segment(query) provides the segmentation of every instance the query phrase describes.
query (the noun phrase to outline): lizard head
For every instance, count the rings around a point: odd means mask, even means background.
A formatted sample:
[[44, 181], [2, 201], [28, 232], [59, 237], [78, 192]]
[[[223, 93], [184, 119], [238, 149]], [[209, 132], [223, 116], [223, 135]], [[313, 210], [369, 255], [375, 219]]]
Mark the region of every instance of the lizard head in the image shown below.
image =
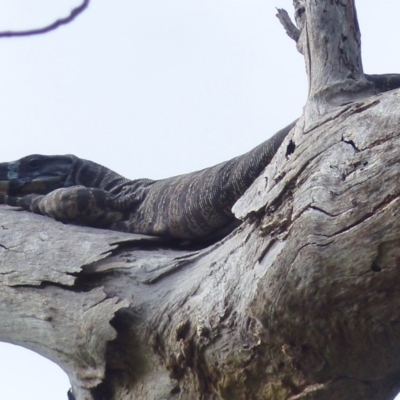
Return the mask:
[[0, 193], [6, 193], [10, 195], [18, 195], [31, 193], [42, 194], [46, 194], [58, 188], [63, 187], [70, 172], [74, 160], [74, 156], [56, 156], [34, 155], [30, 155], [13, 162], [0, 163]]

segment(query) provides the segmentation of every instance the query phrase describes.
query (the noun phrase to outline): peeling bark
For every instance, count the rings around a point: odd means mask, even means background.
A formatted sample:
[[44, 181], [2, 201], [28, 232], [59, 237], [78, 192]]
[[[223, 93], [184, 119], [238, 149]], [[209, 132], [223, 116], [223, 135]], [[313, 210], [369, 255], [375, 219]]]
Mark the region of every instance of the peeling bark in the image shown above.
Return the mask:
[[[303, 399], [391, 400], [400, 390], [400, 330], [399, 304], [400, 221], [398, 217], [400, 201], [400, 129], [400, 90], [377, 95], [362, 71], [358, 28], [353, 1], [295, 1], [299, 35], [310, 78], [310, 94], [304, 113], [277, 153], [273, 161], [234, 207], [235, 214], [245, 222], [221, 242], [202, 249], [173, 245], [154, 238], [62, 224], [42, 216], [1, 208], [0, 249], [3, 261], [0, 265], [0, 339], [29, 348], [53, 360], [68, 373], [76, 400], [179, 399]], [[384, 90], [387, 78], [378, 89]]]

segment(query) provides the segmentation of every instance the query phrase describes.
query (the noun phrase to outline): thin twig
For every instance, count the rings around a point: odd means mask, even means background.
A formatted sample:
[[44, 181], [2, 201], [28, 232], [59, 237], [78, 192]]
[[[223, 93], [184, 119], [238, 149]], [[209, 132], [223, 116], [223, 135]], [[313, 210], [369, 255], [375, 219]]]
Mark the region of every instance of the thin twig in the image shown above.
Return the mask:
[[51, 24], [42, 28], [35, 29], [23, 31], [8, 31], [0, 32], [0, 38], [5, 38], [27, 36], [31, 36], [35, 35], [42, 34], [52, 31], [63, 25], [70, 23], [72, 21], [88, 7], [90, 0], [83, 0], [82, 4], [75, 8], [71, 10], [70, 14], [66, 17], [57, 20]]

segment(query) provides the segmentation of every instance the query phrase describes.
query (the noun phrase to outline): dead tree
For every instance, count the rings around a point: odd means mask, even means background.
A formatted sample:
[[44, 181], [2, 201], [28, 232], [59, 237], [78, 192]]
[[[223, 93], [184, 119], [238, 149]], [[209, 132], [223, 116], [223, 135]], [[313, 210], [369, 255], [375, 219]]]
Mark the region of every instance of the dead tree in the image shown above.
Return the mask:
[[234, 211], [244, 223], [225, 239], [204, 249], [175, 248], [159, 239], [62, 224], [48, 218], [1, 208], [0, 240], [1, 262], [0, 340], [22, 345], [54, 361], [68, 373], [76, 400], [179, 399], [315, 399], [390, 400], [400, 389], [400, 345], [398, 305], [400, 301], [400, 223], [397, 219], [400, 205], [400, 131], [400, 92], [396, 90], [377, 95], [362, 69], [359, 32], [353, 0], [331, 1], [295, 0], [296, 28], [281, 11], [281, 20], [304, 56], [309, 79], [309, 96], [302, 116], [270, 165], [235, 206]]

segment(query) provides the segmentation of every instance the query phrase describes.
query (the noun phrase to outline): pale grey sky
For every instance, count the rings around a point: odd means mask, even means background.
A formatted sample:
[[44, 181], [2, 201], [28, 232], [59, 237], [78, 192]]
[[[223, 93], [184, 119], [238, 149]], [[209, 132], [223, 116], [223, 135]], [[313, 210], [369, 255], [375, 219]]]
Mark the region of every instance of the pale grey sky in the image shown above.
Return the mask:
[[[300, 115], [307, 96], [307, 83], [303, 60], [275, 17], [275, 7], [283, 7], [292, 12], [291, 0], [163, 0], [121, 1], [93, 0], [88, 9], [71, 24], [43, 36], [0, 40], [0, 118], [2, 130], [0, 161], [9, 161], [32, 153], [53, 154], [71, 153], [101, 163], [131, 178], [162, 178], [206, 167], [243, 153], [261, 142]], [[60, 371], [43, 358], [0, 344], [0, 398], [10, 400], [65, 400], [69, 383]], [[362, 34], [364, 67], [367, 73], [399, 72], [400, 56], [394, 43], [400, 32], [395, 32], [400, 14], [400, 2], [393, 0], [361, 0], [357, 3]], [[81, 0], [0, 0], [0, 30], [25, 29], [41, 26], [67, 14]]]

